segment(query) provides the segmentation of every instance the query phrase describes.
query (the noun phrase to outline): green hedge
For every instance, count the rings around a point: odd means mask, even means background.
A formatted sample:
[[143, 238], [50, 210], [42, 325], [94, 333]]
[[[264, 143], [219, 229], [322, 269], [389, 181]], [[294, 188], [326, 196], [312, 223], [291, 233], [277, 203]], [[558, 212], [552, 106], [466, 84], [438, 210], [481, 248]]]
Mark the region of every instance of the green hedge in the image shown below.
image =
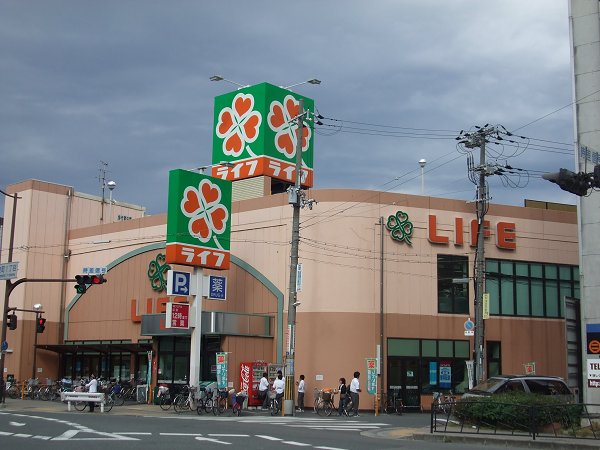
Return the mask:
[[496, 395], [488, 397], [469, 397], [459, 400], [456, 405], [454, 413], [455, 417], [464, 422], [485, 426], [495, 427], [518, 430], [538, 430], [548, 424], [559, 424], [563, 428], [579, 427], [583, 406], [575, 404], [566, 404], [563, 399], [551, 396], [521, 393], [516, 392]]

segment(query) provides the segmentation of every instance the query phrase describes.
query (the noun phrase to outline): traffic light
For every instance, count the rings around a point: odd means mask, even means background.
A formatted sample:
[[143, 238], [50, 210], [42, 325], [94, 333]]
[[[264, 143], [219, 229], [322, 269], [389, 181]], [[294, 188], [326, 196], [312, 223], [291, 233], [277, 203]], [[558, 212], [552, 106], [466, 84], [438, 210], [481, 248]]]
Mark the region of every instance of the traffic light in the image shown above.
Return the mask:
[[561, 168], [559, 172], [553, 173], [547, 173], [542, 175], [542, 178], [552, 182], [558, 184], [561, 189], [581, 197], [587, 195], [588, 191], [594, 185], [594, 178], [592, 174], [582, 173], [584, 172], [577, 173]]
[[74, 286], [78, 294], [84, 294], [87, 290], [88, 285], [94, 285], [101, 284], [107, 282], [103, 275], [76, 275], [75, 278], [77, 284]]
[[45, 325], [46, 319], [40, 316], [37, 317], [36, 328], [36, 333], [43, 333], [45, 329]]
[[16, 314], [12, 313], [8, 313], [6, 317], [8, 330], [9, 329], [11, 330], [15, 330], [17, 327], [17, 318]]

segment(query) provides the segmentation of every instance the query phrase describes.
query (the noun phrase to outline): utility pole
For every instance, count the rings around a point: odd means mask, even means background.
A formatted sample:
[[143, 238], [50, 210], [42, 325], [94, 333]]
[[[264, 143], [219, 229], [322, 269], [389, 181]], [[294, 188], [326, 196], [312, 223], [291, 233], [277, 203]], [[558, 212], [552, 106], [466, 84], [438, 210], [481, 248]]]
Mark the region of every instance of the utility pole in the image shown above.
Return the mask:
[[475, 298], [474, 302], [475, 324], [474, 336], [475, 374], [476, 384], [484, 380], [485, 352], [485, 326], [483, 316], [483, 295], [485, 288], [485, 254], [484, 237], [485, 229], [484, 225], [489, 201], [485, 177], [492, 174], [496, 171], [489, 171], [486, 164], [486, 140], [488, 136], [497, 134], [499, 130], [486, 124], [485, 128], [477, 127], [477, 131], [464, 134], [460, 143], [470, 149], [478, 147], [480, 151], [480, 159], [478, 167], [473, 165], [471, 154], [469, 158], [469, 178], [477, 187], [476, 213], [477, 217], [477, 242], [475, 258]]
[[[4, 191], [0, 190], [2, 194], [13, 199], [11, 225], [9, 241], [8, 256], [7, 262], [12, 262], [14, 246], [15, 228], [17, 205], [17, 201], [19, 198], [16, 192], [11, 196]], [[0, 343], [6, 342], [7, 336], [7, 315], [9, 311], [9, 297], [14, 285], [11, 280], [6, 280], [2, 322], [2, 328], [1, 332]], [[2, 349], [0, 352], [0, 408], [5, 406], [5, 385], [4, 374], [6, 353]]]
[[290, 272], [288, 296], [288, 342], [285, 377], [286, 378], [284, 412], [291, 411], [291, 415], [294, 415], [295, 409], [295, 369], [294, 365], [295, 359], [295, 347], [296, 307], [298, 307], [296, 286], [297, 282], [300, 214], [301, 202], [302, 149], [303, 122], [304, 110], [304, 100], [299, 100], [296, 150], [296, 178], [294, 188], [290, 187], [288, 191], [289, 201], [293, 208], [291, 252], [290, 263]]

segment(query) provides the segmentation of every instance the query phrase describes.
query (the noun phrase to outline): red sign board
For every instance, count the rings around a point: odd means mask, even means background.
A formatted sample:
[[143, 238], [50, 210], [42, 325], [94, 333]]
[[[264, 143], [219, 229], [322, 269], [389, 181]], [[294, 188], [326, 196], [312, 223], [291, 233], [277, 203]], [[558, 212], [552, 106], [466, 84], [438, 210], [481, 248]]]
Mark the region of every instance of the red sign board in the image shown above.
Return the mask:
[[189, 309], [190, 305], [186, 303], [174, 303], [170, 302], [172, 303], [167, 303], [166, 314], [166, 328], [189, 329]]

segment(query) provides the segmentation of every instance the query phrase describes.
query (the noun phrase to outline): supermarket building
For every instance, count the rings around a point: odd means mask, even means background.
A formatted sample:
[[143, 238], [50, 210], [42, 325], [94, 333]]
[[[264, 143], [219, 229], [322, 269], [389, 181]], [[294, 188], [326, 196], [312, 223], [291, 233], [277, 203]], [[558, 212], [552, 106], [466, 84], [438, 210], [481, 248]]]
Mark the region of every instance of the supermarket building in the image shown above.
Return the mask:
[[[379, 380], [385, 390], [399, 388], [408, 407], [428, 406], [433, 390], [452, 389], [460, 394], [468, 385], [466, 363], [473, 355], [473, 337], [465, 335], [465, 323], [474, 317], [473, 271], [476, 228], [474, 206], [463, 201], [376, 191], [326, 189], [309, 191], [319, 205], [302, 211], [299, 259], [302, 266], [302, 283], [298, 295], [295, 372], [306, 376], [308, 390], [336, 386], [340, 377], [350, 378], [355, 369], [365, 374], [365, 358], [376, 357], [378, 345], [382, 350], [382, 373]], [[18, 311], [18, 329], [8, 331], [5, 375], [24, 380], [35, 374], [40, 380], [95, 375], [125, 379], [146, 379], [148, 372], [152, 384], [188, 384], [190, 352], [190, 330], [166, 329], [163, 318], [169, 298], [164, 290], [166, 215], [146, 216], [143, 207], [121, 203], [109, 205], [97, 197], [75, 192], [72, 187], [28, 179], [6, 188], [8, 194], [18, 193], [13, 260], [19, 262], [18, 279], [71, 279], [89, 267], [107, 267], [107, 283], [92, 287], [83, 295], [76, 294], [73, 283], [24, 282], [11, 293], [10, 306], [25, 310], [41, 302], [47, 322], [44, 334], [35, 333], [35, 315]], [[530, 201], [527, 207], [491, 205], [486, 216], [486, 291], [489, 295], [489, 318], [485, 320], [485, 374], [523, 373], [534, 365], [537, 373], [565, 377], [574, 389], [581, 386], [578, 320], [579, 281], [577, 223], [576, 212]], [[292, 211], [287, 194], [270, 194], [268, 177], [257, 177], [265, 192], [256, 198], [245, 198], [244, 189], [235, 190], [231, 213], [231, 269], [218, 273], [227, 277], [227, 300], [203, 300], [201, 380], [215, 379], [215, 353], [229, 352], [228, 380], [239, 387], [241, 362], [263, 361], [283, 364], [285, 357]], [[5, 198], [2, 262], [6, 262], [13, 200]], [[361, 408], [373, 405], [365, 393]]]

